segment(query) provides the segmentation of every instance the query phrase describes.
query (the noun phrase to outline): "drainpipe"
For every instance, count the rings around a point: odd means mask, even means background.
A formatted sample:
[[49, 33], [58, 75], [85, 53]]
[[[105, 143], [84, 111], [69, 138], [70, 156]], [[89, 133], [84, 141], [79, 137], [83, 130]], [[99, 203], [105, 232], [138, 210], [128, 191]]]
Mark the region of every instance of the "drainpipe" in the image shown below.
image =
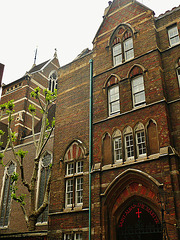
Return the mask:
[[89, 113], [89, 240], [91, 240], [91, 177], [92, 159], [92, 129], [93, 111], [93, 61], [91, 58], [89, 62], [90, 64], [90, 96]]

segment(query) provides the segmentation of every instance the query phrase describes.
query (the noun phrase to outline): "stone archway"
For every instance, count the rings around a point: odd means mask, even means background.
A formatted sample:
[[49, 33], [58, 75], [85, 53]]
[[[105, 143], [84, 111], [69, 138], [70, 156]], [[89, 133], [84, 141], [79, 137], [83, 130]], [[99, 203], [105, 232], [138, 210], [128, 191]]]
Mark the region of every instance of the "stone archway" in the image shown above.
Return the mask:
[[142, 201], [138, 200], [134, 200], [136, 201], [131, 202], [123, 212], [120, 217], [117, 223], [116, 230], [117, 228], [117, 240], [130, 240], [134, 239], [141, 240], [161, 240], [162, 238], [162, 228], [161, 223], [157, 215], [153, 209]]
[[[103, 234], [107, 240], [129, 240], [133, 239], [146, 240], [155, 239], [161, 240], [161, 208], [159, 204], [158, 194], [159, 188], [161, 184], [151, 176], [139, 170], [133, 169], [128, 169], [115, 178], [113, 182], [111, 183], [102, 196], [102, 209], [103, 213], [102, 217], [103, 227]], [[156, 228], [157, 234], [153, 233], [152, 229]], [[135, 234], [135, 231], [142, 232], [138, 235]], [[130, 234], [133, 230], [135, 235]], [[126, 236], [126, 231], [129, 231]], [[143, 219], [142, 216], [142, 212], [143, 214]], [[147, 223], [150, 222], [150, 225]]]

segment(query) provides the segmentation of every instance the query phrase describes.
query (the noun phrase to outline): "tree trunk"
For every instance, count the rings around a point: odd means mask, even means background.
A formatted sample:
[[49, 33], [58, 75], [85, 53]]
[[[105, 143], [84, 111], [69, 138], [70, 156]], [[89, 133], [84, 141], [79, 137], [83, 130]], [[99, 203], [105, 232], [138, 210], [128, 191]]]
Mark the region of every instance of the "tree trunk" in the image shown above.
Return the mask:
[[36, 229], [36, 225], [37, 219], [36, 217], [31, 215], [30, 217], [29, 215], [28, 226], [28, 230], [30, 231], [34, 231]]

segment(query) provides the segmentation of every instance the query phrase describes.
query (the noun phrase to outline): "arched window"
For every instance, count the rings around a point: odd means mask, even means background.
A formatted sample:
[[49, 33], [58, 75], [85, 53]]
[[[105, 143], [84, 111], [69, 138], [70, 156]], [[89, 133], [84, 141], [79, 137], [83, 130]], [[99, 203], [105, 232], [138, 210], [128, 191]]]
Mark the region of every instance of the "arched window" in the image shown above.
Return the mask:
[[120, 94], [119, 83], [120, 79], [118, 75], [112, 74], [111, 76], [107, 78], [104, 84], [104, 87], [102, 87], [106, 90], [107, 94], [108, 109], [109, 115], [112, 115], [120, 113]]
[[118, 130], [115, 130], [112, 136], [113, 138], [113, 150], [114, 158], [114, 162], [122, 162], [123, 157], [122, 152], [123, 154], [122, 147], [122, 138], [120, 130], [116, 129]]
[[128, 160], [134, 160], [134, 146], [133, 135], [132, 128], [129, 126], [127, 126], [124, 130], [123, 135], [124, 133], [124, 137], [125, 153], [125, 159]]
[[135, 127], [134, 131], [135, 129], [136, 145], [136, 150], [137, 156], [138, 158], [146, 156], [146, 145], [145, 134], [144, 127], [142, 123], [138, 123]]
[[116, 28], [112, 34], [110, 40], [110, 46], [112, 47], [113, 65], [116, 66], [124, 62], [134, 58], [133, 36], [133, 31], [131, 27], [129, 25], [125, 24], [122, 24]]
[[49, 77], [49, 84], [48, 89], [52, 92], [54, 92], [55, 89], [57, 89], [57, 73], [58, 72], [55, 71], [51, 72], [51, 73]]
[[66, 164], [65, 181], [66, 182], [65, 191], [65, 206], [73, 208], [75, 206], [82, 206], [83, 204], [83, 176], [84, 166], [85, 154], [85, 150], [80, 141], [74, 141], [69, 147], [66, 152], [64, 159]]
[[[46, 152], [43, 156], [44, 157], [40, 160], [39, 167], [39, 174], [38, 191], [38, 207], [40, 207], [43, 203], [44, 198], [46, 190], [48, 180], [50, 172], [50, 165], [52, 162], [52, 155], [50, 153]], [[47, 222], [48, 218], [48, 206], [47, 206], [43, 213], [39, 216], [37, 221], [38, 223], [42, 223]]]
[[6, 166], [4, 173], [3, 184], [1, 196], [1, 205], [0, 214], [1, 212], [0, 219], [0, 227], [7, 227], [8, 225], [10, 212], [11, 200], [11, 191], [12, 181], [11, 177], [13, 173], [14, 171], [15, 173], [15, 165], [12, 161], [8, 166]]

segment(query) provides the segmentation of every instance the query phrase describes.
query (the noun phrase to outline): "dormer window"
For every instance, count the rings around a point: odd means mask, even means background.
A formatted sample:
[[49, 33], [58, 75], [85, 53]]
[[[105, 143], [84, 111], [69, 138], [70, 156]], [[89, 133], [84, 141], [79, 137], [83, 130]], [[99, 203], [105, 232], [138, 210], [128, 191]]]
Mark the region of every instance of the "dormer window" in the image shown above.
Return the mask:
[[48, 89], [52, 92], [56, 91], [54, 90], [57, 89], [57, 73], [58, 72], [54, 71], [50, 74], [49, 80], [49, 84]]

